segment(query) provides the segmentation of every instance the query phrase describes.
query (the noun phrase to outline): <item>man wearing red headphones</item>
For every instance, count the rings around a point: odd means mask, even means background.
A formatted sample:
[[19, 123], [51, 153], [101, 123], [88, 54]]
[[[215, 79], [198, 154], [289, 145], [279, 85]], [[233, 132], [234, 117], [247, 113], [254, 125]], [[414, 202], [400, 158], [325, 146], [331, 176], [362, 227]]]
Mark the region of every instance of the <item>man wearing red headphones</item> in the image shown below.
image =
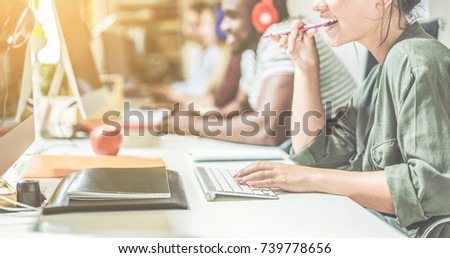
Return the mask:
[[[241, 143], [261, 145], [278, 145], [285, 141], [291, 133], [300, 128], [291, 128], [288, 114], [291, 109], [295, 68], [293, 63], [284, 50], [278, 47], [276, 43], [261, 37], [264, 33], [287, 30], [291, 29], [291, 24], [285, 0], [222, 0], [222, 9], [224, 13], [224, 19], [221, 26], [227, 37], [226, 42], [233, 47], [233, 51], [238, 53], [242, 52], [240, 90], [234, 100], [219, 111], [228, 118], [221, 120], [214, 125], [200, 117], [194, 117], [189, 120], [181, 116], [172, 123], [176, 128], [167, 128], [169, 132], [181, 134], [191, 134]], [[356, 86], [351, 76], [324, 41], [318, 40], [317, 44], [321, 57], [326, 58], [321, 69], [321, 86], [324, 101], [332, 101], [334, 109], [345, 105], [352, 95], [353, 90]], [[327, 116], [333, 114], [328, 108]]]

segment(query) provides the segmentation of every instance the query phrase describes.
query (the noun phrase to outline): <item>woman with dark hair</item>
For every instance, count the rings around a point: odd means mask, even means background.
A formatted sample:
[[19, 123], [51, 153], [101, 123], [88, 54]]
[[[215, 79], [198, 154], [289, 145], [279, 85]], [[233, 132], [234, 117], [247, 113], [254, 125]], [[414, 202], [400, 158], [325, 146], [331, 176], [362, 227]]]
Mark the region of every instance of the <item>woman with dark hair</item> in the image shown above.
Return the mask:
[[450, 50], [438, 41], [425, 33], [418, 23], [413, 21], [413, 10], [421, 0], [320, 0], [315, 3], [314, 8], [322, 18], [336, 20], [334, 24], [324, 29], [330, 46], [339, 46], [346, 43], [356, 41], [367, 47], [379, 63], [373, 70], [347, 106], [346, 112], [337, 124], [326, 124], [325, 118], [305, 120], [311, 111], [323, 112], [319, 87], [319, 61], [314, 38], [318, 30], [298, 32], [303, 23], [296, 20], [289, 36], [272, 36], [288, 53], [296, 65], [295, 89], [293, 99], [293, 124], [308, 121], [308, 129], [292, 136], [293, 146], [292, 160], [299, 165], [291, 165], [266, 162], [258, 162], [243, 169], [236, 177], [236, 181], [256, 187], [270, 187], [292, 192], [320, 192], [346, 196], [381, 215], [390, 223], [410, 236], [414, 236], [420, 223], [432, 217], [450, 214], [450, 159], [449, 155], [450, 141]]

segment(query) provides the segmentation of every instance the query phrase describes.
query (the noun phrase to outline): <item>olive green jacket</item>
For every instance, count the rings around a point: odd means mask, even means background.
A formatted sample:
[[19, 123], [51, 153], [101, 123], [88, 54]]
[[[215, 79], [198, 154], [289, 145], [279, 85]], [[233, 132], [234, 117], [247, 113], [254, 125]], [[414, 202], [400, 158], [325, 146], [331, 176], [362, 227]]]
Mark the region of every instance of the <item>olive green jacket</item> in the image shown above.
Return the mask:
[[[357, 91], [347, 107], [347, 111], [338, 124], [343, 128], [335, 128], [331, 133], [323, 131], [308, 147], [291, 157], [298, 164], [323, 168], [341, 168], [353, 171], [385, 171], [397, 216], [388, 218], [388, 222], [409, 230], [416, 228], [422, 222], [433, 216], [450, 215], [450, 50], [423, 31], [417, 23], [408, 27], [389, 52], [383, 64], [375, 67], [366, 80], [363, 87]], [[328, 130], [334, 125], [328, 124]]]

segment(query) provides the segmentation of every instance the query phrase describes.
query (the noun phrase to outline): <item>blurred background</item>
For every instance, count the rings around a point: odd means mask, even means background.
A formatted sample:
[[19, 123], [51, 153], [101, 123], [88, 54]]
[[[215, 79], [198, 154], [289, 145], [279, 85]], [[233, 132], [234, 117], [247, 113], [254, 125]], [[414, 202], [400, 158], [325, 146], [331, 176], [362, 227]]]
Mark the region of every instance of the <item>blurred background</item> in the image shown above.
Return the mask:
[[[182, 79], [181, 68], [180, 51], [182, 43], [182, 37], [180, 32], [181, 16], [185, 1], [171, 0], [80, 0], [84, 20], [92, 35], [91, 47], [99, 72], [105, 74], [122, 74], [129, 85], [163, 83], [168, 83]], [[47, 37], [48, 43], [39, 53], [38, 57], [43, 69], [43, 73], [51, 73], [51, 65], [57, 63], [60, 57], [58, 34], [51, 8], [51, 0], [41, 0], [36, 2], [38, 21], [42, 25], [43, 37]]]
[[[68, 100], [55, 108], [59, 113], [51, 115], [59, 120], [69, 116], [66, 110], [75, 106], [69, 96], [83, 95], [84, 92], [77, 93], [69, 86], [77, 83], [80, 91], [84, 83], [89, 82], [94, 90], [105, 84], [122, 85], [119, 87], [111, 86], [109, 96], [96, 97], [82, 103], [85, 105], [102, 99], [110, 103], [103, 104], [104, 108], [98, 114], [106, 110], [120, 110], [124, 98], [144, 98], [142, 104], [154, 102], [172, 94], [172, 100], [186, 99], [210, 106], [222, 106], [207, 98], [225, 95], [223, 91], [217, 90], [222, 84], [230, 85], [226, 80], [230, 75], [226, 69], [230, 63], [239, 70], [239, 59], [230, 60], [230, 54], [222, 40], [214, 39], [207, 42], [200, 42], [199, 38], [205, 41], [217, 22], [217, 13], [211, 12], [204, 22], [212, 24], [209, 29], [203, 32], [199, 14], [196, 21], [188, 14], [196, 8], [204, 11], [204, 7], [195, 4], [206, 5], [213, 9], [220, 5], [220, 0], [30, 0], [26, 0], [35, 12], [37, 23], [32, 34], [31, 46], [33, 70], [32, 72], [33, 82], [40, 90], [39, 95], [46, 97], [52, 87], [58, 65], [61, 66], [61, 41], [52, 2], [60, 2], [60, 15], [66, 18], [62, 26], [67, 38], [71, 39], [67, 45], [78, 81], [69, 83], [67, 76], [63, 76], [61, 86], [55, 96], [68, 96]], [[0, 99], [0, 106], [4, 107], [2, 117], [9, 117], [15, 114], [20, 93], [23, 65], [25, 47], [14, 49], [4, 57], [4, 82], [11, 86], [8, 93]], [[439, 19], [438, 39], [450, 48], [450, 0], [422, 0], [422, 4], [417, 8], [416, 13], [421, 22]], [[367, 50], [355, 42], [333, 49], [351, 73], [357, 83], [361, 84], [367, 72]], [[217, 67], [211, 71], [202, 93], [208, 101], [190, 98], [176, 91], [178, 82], [197, 85], [202, 81], [201, 75], [205, 73], [198, 61], [205, 59], [208, 47], [205, 45], [216, 46], [221, 53], [213, 53], [216, 59], [212, 63]], [[291, 17], [304, 17], [310, 22], [317, 22], [321, 20], [311, 7], [316, 0], [287, 0]], [[105, 81], [100, 75], [120, 75], [111, 77]], [[191, 77], [193, 68], [199, 71]], [[175, 94], [169, 92], [171, 88], [175, 90]], [[204, 61], [205, 66], [211, 65]], [[218, 51], [212, 47], [212, 52]], [[197, 38], [193, 40], [193, 33]], [[101, 86], [98, 79], [102, 80]]]
[[[221, 3], [219, 0], [201, 1], [189, 0], [81, 0], [84, 11], [84, 18], [92, 36], [92, 48], [98, 69], [103, 74], [123, 74], [127, 83], [127, 89], [130, 93], [136, 85], [168, 84], [176, 81], [183, 80], [186, 75], [183, 70], [181, 53], [184, 39], [181, 32], [183, 15], [187, 7], [193, 2]], [[37, 11], [38, 20], [42, 28], [35, 31], [35, 36], [41, 36], [46, 38], [48, 42], [44, 49], [38, 54], [39, 62], [43, 64], [44, 75], [52, 72], [51, 65], [57, 63], [59, 59], [59, 43], [56, 28], [51, 10], [51, 0], [34, 0], [34, 5]], [[358, 46], [348, 45], [335, 50], [358, 81], [362, 80], [366, 53], [362, 47]], [[450, 17], [450, 0], [423, 0], [422, 6], [418, 12], [423, 20], [439, 17], [447, 24]], [[304, 15], [313, 21], [318, 20], [317, 14], [313, 12], [311, 7], [315, 0], [290, 0], [289, 5], [292, 16]], [[450, 47], [450, 35], [448, 26], [445, 26], [440, 34], [440, 40]]]

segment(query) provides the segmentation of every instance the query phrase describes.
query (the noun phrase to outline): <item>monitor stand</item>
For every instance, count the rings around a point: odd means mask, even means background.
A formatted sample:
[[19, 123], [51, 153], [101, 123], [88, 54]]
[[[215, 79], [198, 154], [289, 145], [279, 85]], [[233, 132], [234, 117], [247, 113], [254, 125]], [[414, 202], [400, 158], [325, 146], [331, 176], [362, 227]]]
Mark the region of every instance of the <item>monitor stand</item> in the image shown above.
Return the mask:
[[[47, 98], [47, 103], [38, 103], [43, 104], [42, 109], [42, 114], [39, 115], [39, 122], [38, 126], [40, 134], [44, 137], [55, 138], [47, 126], [53, 126], [50, 122], [53, 108], [54, 109], [59, 99], [58, 94], [61, 88], [62, 82], [65, 74], [67, 77], [68, 83], [73, 94], [73, 96], [64, 100], [66, 104], [58, 107], [64, 110], [59, 112], [65, 112], [65, 110], [76, 106], [82, 119], [85, 120], [92, 114], [96, 112], [106, 105], [106, 100], [110, 94], [107, 87], [103, 87], [86, 93], [81, 96], [67, 45], [63, 33], [60, 21], [53, 2], [53, 11], [59, 34], [61, 49], [61, 57], [60, 61], [57, 65]], [[72, 138], [73, 133], [69, 131], [67, 126], [63, 126], [58, 122], [59, 131], [63, 131], [61, 135], [57, 135], [56, 138]], [[75, 121], [77, 117], [75, 114]]]

